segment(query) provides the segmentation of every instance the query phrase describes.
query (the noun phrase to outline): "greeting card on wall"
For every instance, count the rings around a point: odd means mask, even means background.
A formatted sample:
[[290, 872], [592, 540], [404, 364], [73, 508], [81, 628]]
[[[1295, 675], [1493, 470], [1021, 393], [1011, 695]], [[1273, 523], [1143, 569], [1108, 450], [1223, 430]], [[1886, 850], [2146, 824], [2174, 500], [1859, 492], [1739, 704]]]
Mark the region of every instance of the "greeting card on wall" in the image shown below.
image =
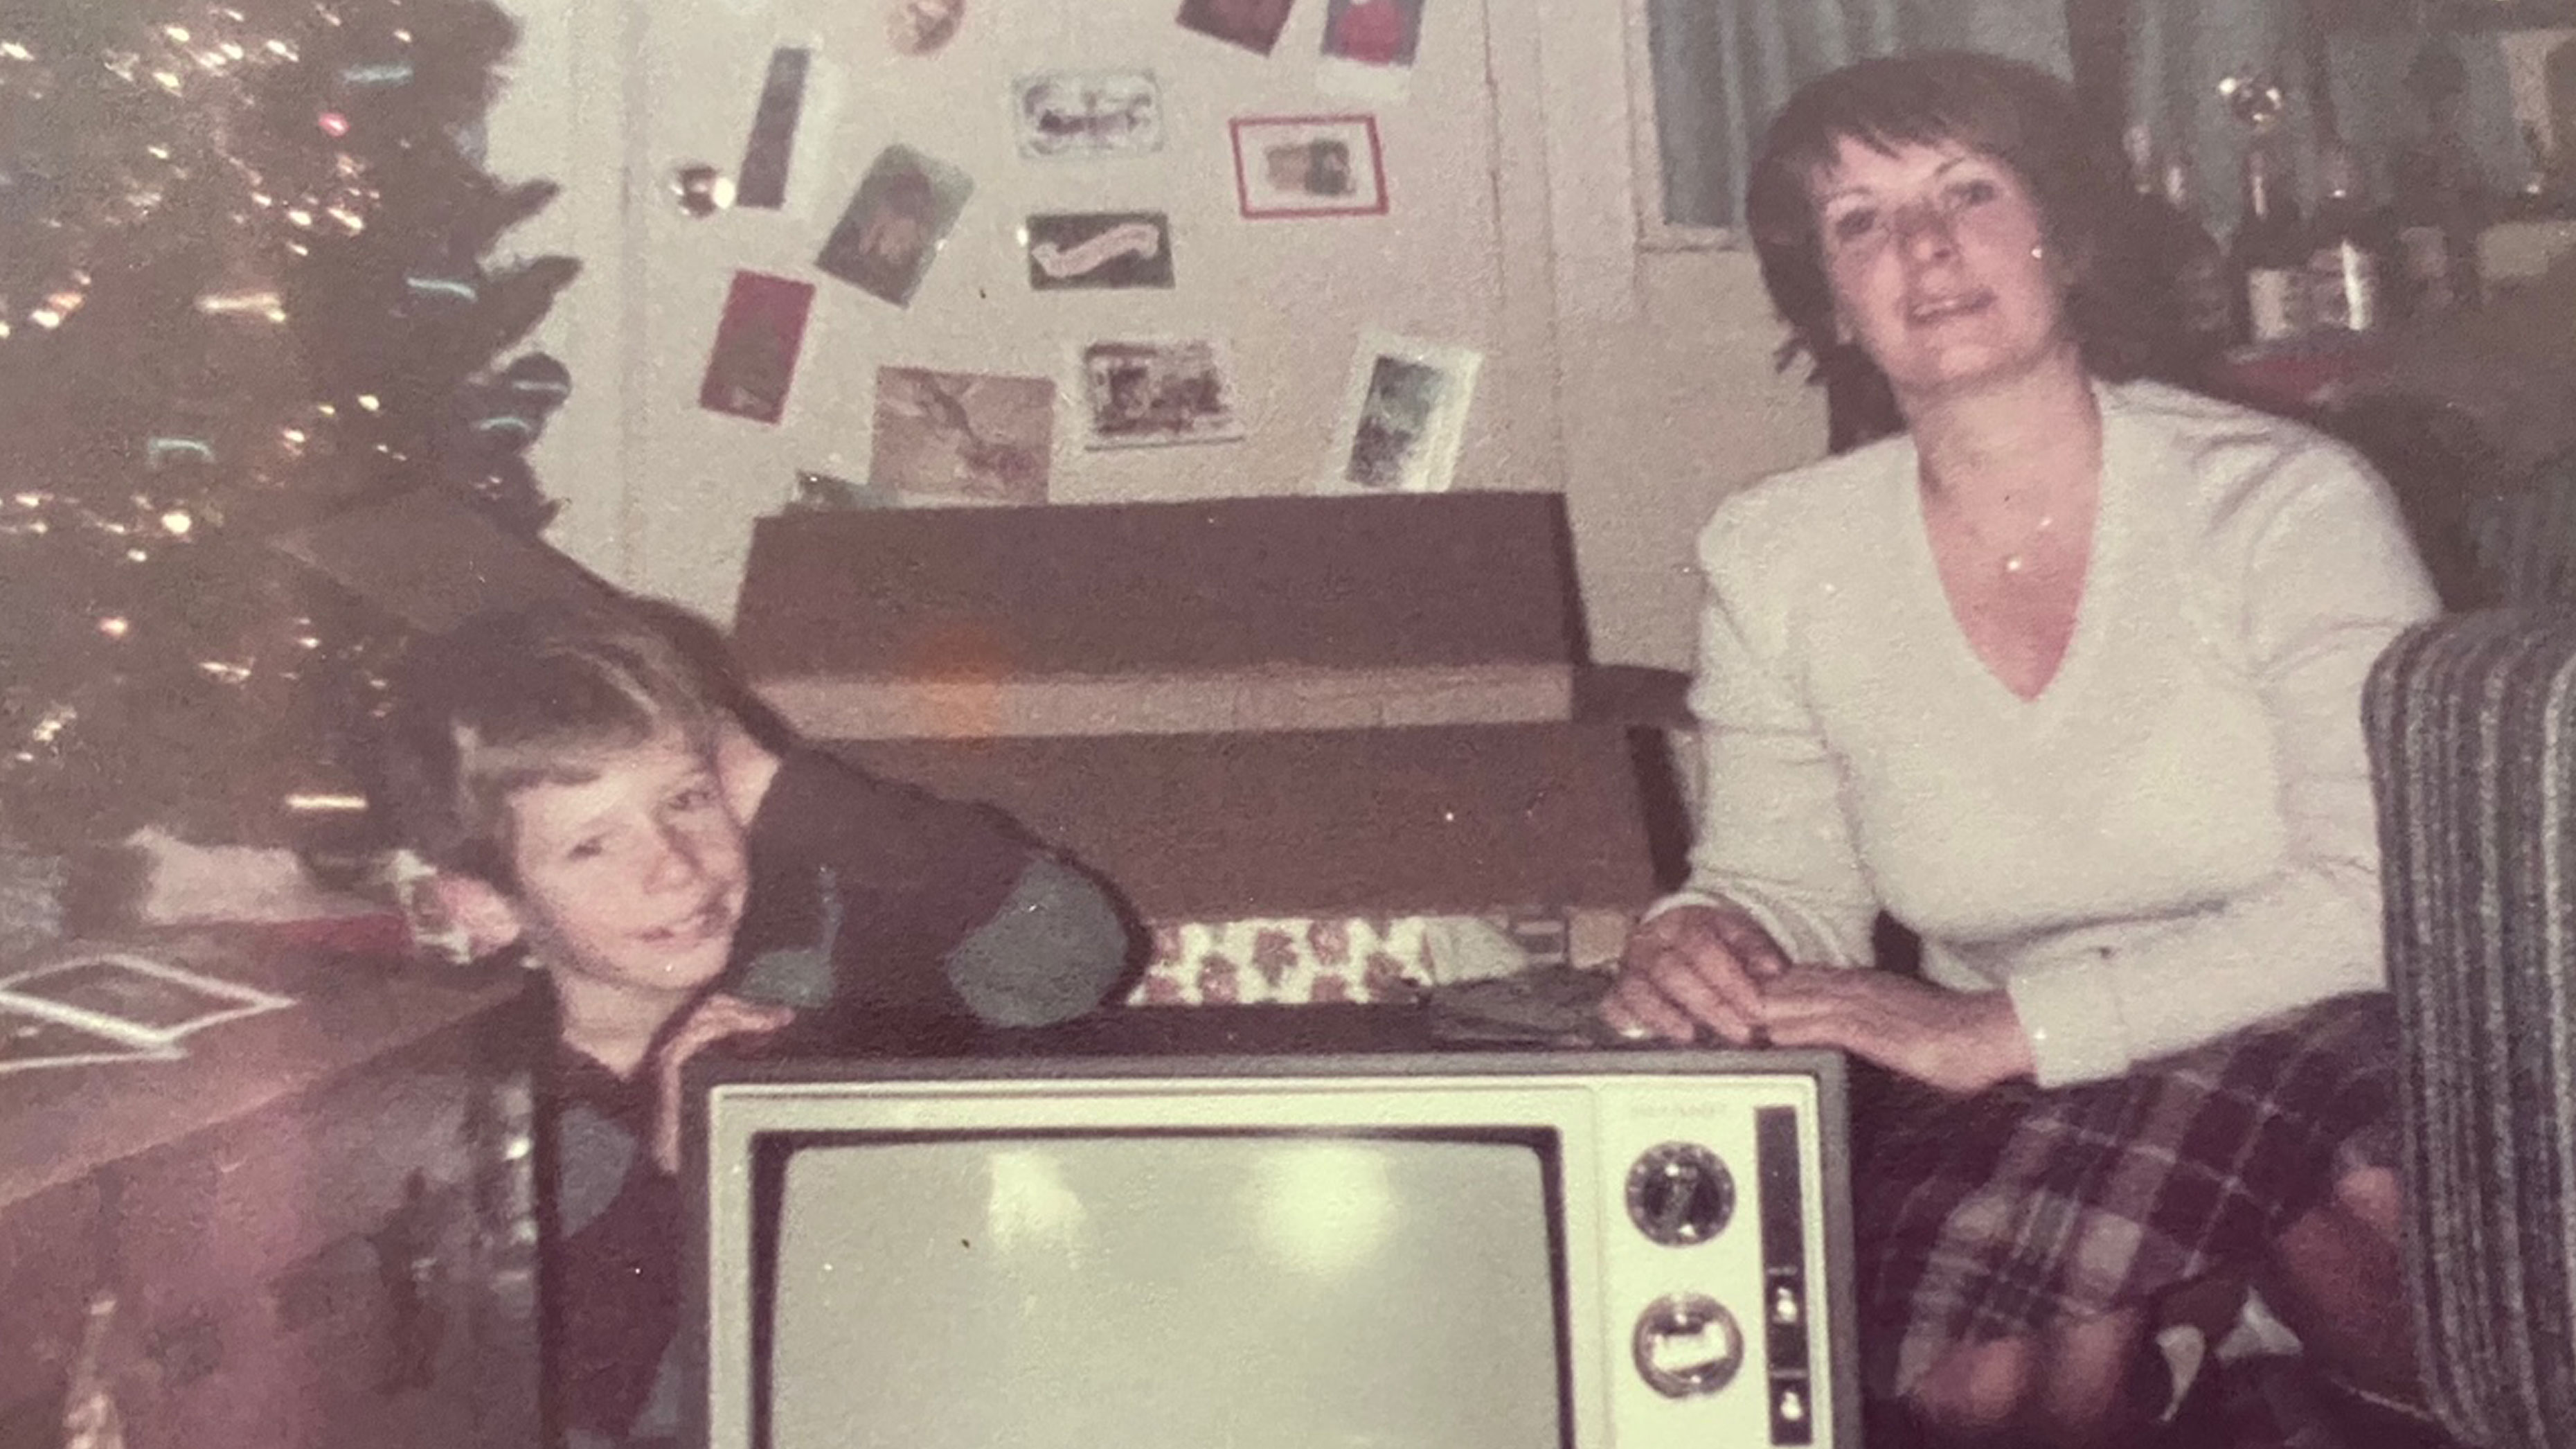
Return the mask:
[[1180, 26], [1267, 57], [1272, 52], [1292, 8], [1292, 0], [1184, 0], [1177, 19]]
[[1102, 340], [1083, 345], [1077, 352], [1078, 390], [1085, 411], [1085, 447], [1096, 449], [1224, 441], [1242, 437], [1228, 357], [1218, 343], [1205, 340]]
[[884, 366], [878, 370], [870, 488], [1031, 504], [1046, 501], [1057, 387], [1046, 379]]
[[893, 145], [878, 154], [817, 258], [818, 269], [898, 306], [908, 305], [973, 190], [973, 180], [960, 169], [902, 145]]
[[1067, 159], [1146, 154], [1161, 149], [1163, 132], [1159, 83], [1150, 71], [1049, 72], [1022, 77], [1013, 86], [1015, 133], [1020, 154], [1035, 159]]
[[803, 47], [781, 47], [773, 50], [736, 184], [736, 204], [746, 208], [779, 209], [784, 204], [798, 122], [801, 114], [812, 52]]
[[1241, 117], [1230, 122], [1241, 215], [1249, 219], [1375, 215], [1388, 211], [1388, 196], [1376, 121], [1369, 115]]
[[1328, 0], [1321, 53], [1328, 58], [1377, 67], [1411, 67], [1417, 54], [1424, 0]]
[[736, 272], [720, 319], [699, 394], [700, 405], [710, 410], [772, 424], [778, 422], [792, 381], [814, 290], [810, 283], [749, 271]]
[[1338, 439], [1321, 489], [1332, 492], [1437, 492], [1449, 489], [1482, 357], [1473, 350], [1374, 333], [1363, 339], [1348, 382]]
[[1328, 0], [1317, 81], [1324, 89], [1351, 94], [1391, 98], [1402, 96], [1418, 51], [1425, 0]]
[[1174, 281], [1168, 222], [1163, 212], [1032, 214], [1023, 233], [1032, 289], [1171, 287]]
[[889, 44], [900, 54], [917, 56], [932, 53], [944, 47], [954, 38], [964, 18], [965, 0], [893, 0], [885, 13]]

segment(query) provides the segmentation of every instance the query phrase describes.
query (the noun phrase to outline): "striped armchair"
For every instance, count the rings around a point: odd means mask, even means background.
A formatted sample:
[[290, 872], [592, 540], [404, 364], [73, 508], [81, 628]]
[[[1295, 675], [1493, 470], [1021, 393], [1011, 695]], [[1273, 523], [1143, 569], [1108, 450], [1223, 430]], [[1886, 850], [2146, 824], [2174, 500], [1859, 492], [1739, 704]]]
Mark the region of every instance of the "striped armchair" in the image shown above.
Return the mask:
[[2563, 1449], [2576, 1443], [2576, 612], [2491, 610], [2436, 619], [2403, 635], [2380, 660], [2367, 689], [2366, 716], [2380, 807], [2389, 968], [2404, 1035], [2404, 1175], [2408, 1186], [2407, 1267], [2419, 1355], [2434, 1406], [2452, 1434], [2480, 1449]]

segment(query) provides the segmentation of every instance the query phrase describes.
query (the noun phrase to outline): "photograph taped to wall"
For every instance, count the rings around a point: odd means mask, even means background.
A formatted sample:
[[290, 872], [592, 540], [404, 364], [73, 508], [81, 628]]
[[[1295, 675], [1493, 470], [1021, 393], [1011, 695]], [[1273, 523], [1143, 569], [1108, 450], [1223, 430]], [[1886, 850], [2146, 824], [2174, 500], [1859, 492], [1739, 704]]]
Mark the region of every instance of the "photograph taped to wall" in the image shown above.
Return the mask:
[[1473, 350], [1374, 332], [1363, 339], [1355, 357], [1330, 465], [1319, 487], [1326, 492], [1441, 492], [1450, 487], [1482, 358]]
[[1151, 70], [1119, 71], [1047, 72], [1021, 77], [1013, 85], [1016, 140], [1021, 155], [1034, 159], [1068, 159], [1149, 154], [1164, 144], [1160, 86]]
[[1240, 47], [1265, 57], [1271, 54], [1290, 14], [1293, 0], [1184, 0], [1177, 19], [1182, 27]]
[[817, 258], [816, 268], [898, 306], [908, 306], [974, 188], [972, 180], [963, 170], [900, 144], [888, 146], [875, 159]]
[[1022, 230], [1032, 290], [1079, 288], [1171, 287], [1175, 281], [1167, 216], [1158, 212], [1032, 214]]
[[1227, 352], [1219, 343], [1206, 340], [1102, 340], [1082, 345], [1077, 352], [1077, 388], [1084, 407], [1085, 447], [1094, 450], [1235, 440], [1243, 436]]
[[755, 272], [735, 272], [717, 329], [699, 394], [700, 405], [709, 410], [774, 425], [780, 420], [796, 366], [814, 289], [811, 283]]
[[882, 366], [877, 373], [870, 489], [1024, 504], [1046, 501], [1057, 385], [1048, 379]]
[[1230, 122], [1241, 216], [1248, 218], [1277, 218], [1380, 215], [1388, 210], [1387, 186], [1375, 117], [1354, 115], [1237, 118]]

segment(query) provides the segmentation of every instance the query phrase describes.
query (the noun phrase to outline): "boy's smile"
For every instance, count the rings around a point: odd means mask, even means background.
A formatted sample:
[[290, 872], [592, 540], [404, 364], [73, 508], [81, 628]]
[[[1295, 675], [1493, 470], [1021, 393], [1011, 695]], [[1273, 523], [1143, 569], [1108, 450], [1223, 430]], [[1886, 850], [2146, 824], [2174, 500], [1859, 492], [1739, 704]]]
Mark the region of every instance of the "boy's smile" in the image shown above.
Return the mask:
[[675, 734], [598, 758], [595, 777], [583, 783], [533, 785], [512, 796], [518, 886], [516, 911], [547, 964], [628, 997], [678, 1000], [714, 979], [724, 967], [748, 887], [741, 830], [727, 809], [708, 758]]

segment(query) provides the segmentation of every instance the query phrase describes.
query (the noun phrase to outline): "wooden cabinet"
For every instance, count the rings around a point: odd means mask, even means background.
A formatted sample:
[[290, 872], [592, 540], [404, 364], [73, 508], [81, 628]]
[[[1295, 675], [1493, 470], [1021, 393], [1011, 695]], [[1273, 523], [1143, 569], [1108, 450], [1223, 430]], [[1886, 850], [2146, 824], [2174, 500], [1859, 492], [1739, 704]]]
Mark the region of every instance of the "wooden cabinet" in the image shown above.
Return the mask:
[[538, 1442], [535, 1254], [518, 977], [303, 950], [255, 950], [200, 938], [166, 947], [189, 965], [297, 999], [292, 1008], [213, 1025], [188, 1038], [186, 1059], [98, 1064], [0, 1075], [0, 1449], [58, 1445], [65, 1384], [95, 1295], [114, 1297], [100, 1363], [134, 1449], [505, 1446]]

